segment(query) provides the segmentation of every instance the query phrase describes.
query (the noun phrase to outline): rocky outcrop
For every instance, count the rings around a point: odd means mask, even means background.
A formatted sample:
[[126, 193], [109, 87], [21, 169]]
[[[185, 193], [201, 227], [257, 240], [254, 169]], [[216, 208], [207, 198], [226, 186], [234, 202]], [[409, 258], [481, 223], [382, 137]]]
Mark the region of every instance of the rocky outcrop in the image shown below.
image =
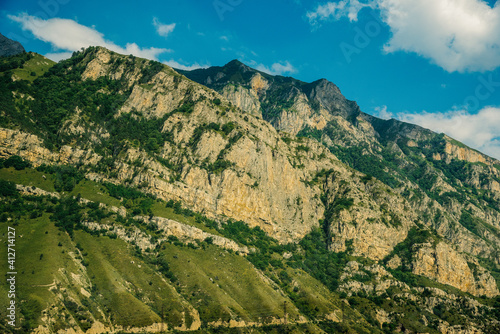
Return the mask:
[[120, 226], [114, 226], [92, 222], [85, 222], [84, 225], [91, 230], [100, 231], [106, 231], [107, 234], [113, 234], [127, 242], [138, 246], [142, 251], [153, 249], [164, 241], [167, 240], [168, 236], [173, 236], [186, 243], [192, 242], [199, 243], [204, 241], [210, 237], [212, 243], [222, 248], [236, 252], [242, 255], [247, 255], [249, 251], [248, 247], [239, 245], [232, 240], [211, 233], [205, 232], [198, 228], [169, 219], [160, 217], [151, 217], [138, 216], [133, 218], [146, 225], [153, 224], [154, 228], [163, 231], [164, 237], [152, 242], [150, 236], [137, 228], [127, 229]]
[[[208, 238], [211, 238], [212, 243], [224, 249], [231, 250], [235, 252], [239, 252], [240, 254], [245, 255], [249, 253], [248, 247], [239, 245], [234, 241], [224, 237], [205, 232], [195, 227], [184, 224], [168, 219], [160, 217], [154, 217], [149, 219], [149, 224], [153, 223], [157, 224], [158, 228], [163, 231], [166, 236], [174, 236], [182, 240], [188, 240], [200, 242], [204, 241]], [[142, 219], [146, 219], [146, 217], [142, 217]]]
[[[354, 295], [360, 292], [377, 295], [379, 296], [387, 292], [388, 288], [395, 287], [400, 288], [405, 290], [409, 290], [409, 286], [406, 284], [397, 280], [386, 270], [380, 265], [376, 264], [369, 266], [365, 266], [355, 261], [349, 261], [346, 266], [343, 273], [340, 278], [341, 282], [339, 290], [346, 293], [348, 295]], [[368, 277], [369, 274], [373, 278], [368, 281], [364, 282], [357, 281], [356, 278], [363, 277]]]
[[84, 150], [77, 147], [72, 147], [67, 145], [63, 145], [60, 150], [55, 152], [51, 151], [44, 146], [43, 141], [38, 137], [34, 135], [17, 130], [0, 128], [0, 158], [6, 158], [12, 155], [18, 155], [31, 162], [35, 167], [44, 164], [52, 164], [56, 163], [63, 164], [78, 164], [83, 163], [91, 165], [97, 164], [102, 158], [90, 149]]
[[450, 158], [454, 158], [460, 160], [464, 160], [473, 163], [477, 162], [486, 163], [490, 163], [494, 160], [481, 153], [477, 151], [467, 147], [466, 146], [455, 141], [448, 137], [446, 137], [446, 142], [444, 151]]
[[[349, 242], [351, 245], [353, 254], [376, 260], [381, 260], [391, 252], [395, 246], [406, 238], [408, 230], [414, 225], [416, 217], [406, 202], [382, 184], [374, 180], [365, 183], [361, 181], [362, 175], [347, 175], [338, 174], [327, 180], [327, 192], [329, 206], [334, 213], [331, 218], [329, 229], [329, 234], [331, 238], [330, 249], [336, 252], [345, 251]], [[357, 186], [352, 187], [353, 183]]]
[[331, 82], [325, 79], [321, 79], [307, 85], [304, 91], [307, 95], [309, 100], [317, 102], [321, 106], [335, 116], [339, 115], [346, 119], [355, 119], [360, 112], [359, 108], [355, 102], [347, 100], [341, 93], [339, 88]]
[[261, 105], [257, 93], [263, 85], [258, 86], [256, 87], [257, 91], [256, 90], [252, 89], [248, 89], [241, 86], [228, 85], [224, 87], [224, 88], [221, 94], [229, 101], [239, 108], [255, 116], [262, 117]]
[[463, 291], [468, 292], [476, 296], [485, 295], [489, 297], [497, 296], [499, 293], [495, 280], [489, 273], [475, 263], [469, 264], [464, 256], [459, 253], [447, 244], [443, 242], [439, 242], [434, 246], [430, 244], [419, 245], [417, 250], [415, 251], [412, 266], [413, 273], [431, 278], [441, 283], [453, 286]]
[[34, 186], [24, 186], [16, 183], [16, 187], [18, 191], [25, 195], [36, 196], [47, 196], [51, 197], [60, 198], [60, 194], [55, 192], [49, 192]]

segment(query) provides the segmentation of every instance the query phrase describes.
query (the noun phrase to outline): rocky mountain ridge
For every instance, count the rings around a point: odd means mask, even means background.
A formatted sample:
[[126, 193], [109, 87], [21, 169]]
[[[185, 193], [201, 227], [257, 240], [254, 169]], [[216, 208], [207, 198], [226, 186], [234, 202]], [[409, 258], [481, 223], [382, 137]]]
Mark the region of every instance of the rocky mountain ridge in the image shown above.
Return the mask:
[[[281, 289], [304, 289], [304, 298], [316, 292], [295, 273], [291, 286], [286, 285], [275, 257], [256, 260], [257, 254], [268, 254], [262, 243], [248, 246], [234, 236], [223, 242], [214, 237], [233, 221], [241, 221], [253, 231], [263, 231], [281, 247], [299, 247], [293, 251], [280, 253], [280, 259], [289, 259], [285, 268], [301, 268], [330, 288], [330, 294], [342, 292], [353, 298], [382, 295], [390, 286], [406, 291], [415, 287], [425, 288], [411, 297], [424, 305], [426, 296], [421, 296], [436, 281], [441, 292], [448, 285], [477, 298], [498, 296], [497, 276], [499, 260], [499, 162], [470, 149], [448, 137], [396, 120], [384, 121], [361, 112], [356, 104], [344, 98], [334, 84], [321, 80], [307, 84], [291, 78], [273, 77], [234, 61], [223, 67], [182, 73], [204, 85], [192, 81], [167, 66], [135, 57], [119, 55], [97, 46], [75, 54], [72, 58], [54, 66], [32, 86], [27, 82], [2, 83], [12, 94], [2, 109], [3, 122], [0, 131], [0, 159], [19, 155], [34, 167], [65, 165], [74, 166], [89, 180], [101, 184], [131, 187], [160, 201], [181, 203], [183, 207], [218, 222], [210, 232], [200, 232], [190, 242], [197, 247], [208, 239], [225, 251], [241, 251], [247, 247], [249, 255], [236, 261], [251, 259], [265, 282], [279, 282]], [[116, 217], [114, 221], [102, 223], [89, 220], [85, 226], [93, 231], [106, 230], [124, 242], [139, 246], [141, 252], [164, 246], [176, 222], [164, 227], [161, 218], [146, 218], [160, 231], [154, 244], [147, 240], [152, 231], [133, 232]], [[324, 257], [349, 254], [351, 263], [329, 274], [319, 274], [308, 262], [309, 243], [319, 241], [318, 230], [325, 236]], [[256, 320], [234, 303], [239, 312], [227, 311], [231, 319]], [[317, 309], [331, 315], [340, 310], [325, 300]], [[121, 196], [120, 206], [138, 205], [138, 200]], [[303, 309], [297, 298], [297, 317], [315, 318]], [[186, 275], [182, 299], [194, 292]], [[201, 323], [216, 322], [225, 317], [212, 318], [200, 311]], [[496, 323], [490, 319], [473, 323], [486, 330]], [[388, 324], [403, 320], [388, 313]], [[204, 308], [186, 299], [192, 311]], [[436, 327], [451, 328], [456, 320], [451, 320]], [[445, 299], [452, 300], [455, 292], [447, 290]], [[429, 318], [437, 319], [439, 313], [431, 309]], [[85, 306], [81, 296], [73, 295], [78, 304]], [[77, 234], [90, 245], [95, 241]], [[223, 295], [214, 294], [221, 304]], [[134, 213], [128, 208], [125, 216]]]

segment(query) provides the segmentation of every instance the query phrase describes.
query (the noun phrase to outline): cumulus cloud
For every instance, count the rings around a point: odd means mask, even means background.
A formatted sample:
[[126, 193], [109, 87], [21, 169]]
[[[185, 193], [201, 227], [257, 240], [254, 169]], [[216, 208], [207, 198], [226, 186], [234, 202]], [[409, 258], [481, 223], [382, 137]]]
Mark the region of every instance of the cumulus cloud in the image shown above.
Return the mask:
[[380, 0], [380, 7], [385, 21], [390, 26], [393, 35], [384, 48], [385, 52], [404, 51], [414, 52], [429, 59], [449, 72], [457, 71], [461, 72], [467, 70], [476, 71], [493, 70], [500, 65], [500, 8], [498, 4], [493, 8], [489, 7], [486, 3], [480, 0], [459, 0], [455, 1], [443, 0]]
[[500, 67], [500, 1], [492, 7], [482, 0], [369, 0], [364, 5], [357, 0], [344, 0], [339, 2], [330, 2], [319, 6], [313, 11], [306, 14], [312, 26], [329, 19], [338, 20], [343, 17], [348, 17], [352, 21], [356, 21], [358, 12], [365, 7], [378, 8], [382, 19], [389, 27], [392, 35], [384, 47], [384, 51], [389, 53], [399, 51], [414, 52], [428, 59], [449, 72], [480, 71], [488, 71]]
[[153, 19], [153, 25], [155, 26], [157, 33], [161, 36], [166, 37], [171, 33], [172, 33], [176, 26], [176, 24], [175, 23], [169, 24], [165, 24], [161, 23], [156, 17], [154, 18]]
[[442, 113], [408, 113], [398, 114], [396, 118], [406, 122], [413, 123], [432, 130], [439, 133], [443, 133], [495, 158], [500, 160], [500, 108], [492, 107], [487, 107], [482, 109], [476, 114], [472, 114], [461, 110]]
[[209, 65], [201, 65], [198, 63], [196, 63], [189, 65], [182, 64], [172, 59], [168, 61], [164, 61], [163, 63], [175, 69], [185, 70], [189, 70], [187, 71], [203, 68], [207, 68], [211, 66]]
[[124, 54], [131, 54], [140, 57], [156, 60], [160, 54], [171, 51], [172, 50], [161, 48], [141, 48], [135, 43], [127, 43], [125, 47], [121, 47], [110, 41], [105, 39], [103, 34], [93, 28], [82, 25], [72, 20], [68, 19], [54, 18], [46, 20], [26, 14], [21, 14], [17, 15], [8, 15], [9, 19], [15, 22], [20, 23], [23, 30], [30, 31], [38, 39], [51, 44], [57, 50], [61, 52], [47, 54], [47, 57], [56, 60], [60, 60], [71, 56], [71, 51], [75, 51], [87, 46], [102, 46], [119, 53]]
[[376, 4], [371, 0], [366, 3], [362, 3], [357, 0], [343, 0], [339, 2], [329, 2], [325, 4], [317, 6], [315, 10], [310, 12], [306, 13], [307, 18], [312, 25], [318, 25], [323, 21], [327, 21], [332, 19], [337, 20], [343, 17], [347, 16], [350, 21], [357, 21], [359, 11], [365, 7], [372, 7]]
[[266, 66], [262, 64], [258, 64], [254, 67], [258, 70], [272, 75], [277, 75], [292, 74], [297, 72], [297, 71], [293, 65], [288, 61], [284, 62], [281, 62], [272, 64], [271, 67]]

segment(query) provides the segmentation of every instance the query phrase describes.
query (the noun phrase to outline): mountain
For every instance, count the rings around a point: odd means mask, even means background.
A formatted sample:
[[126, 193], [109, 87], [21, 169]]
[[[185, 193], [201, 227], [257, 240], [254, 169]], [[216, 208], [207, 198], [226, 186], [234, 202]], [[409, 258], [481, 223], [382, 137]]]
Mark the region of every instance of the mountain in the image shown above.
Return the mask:
[[[453, 227], [473, 211], [487, 225], [469, 228], [479, 243], [482, 238], [488, 244], [498, 245], [497, 234], [491, 235], [487, 231], [491, 225], [498, 228], [498, 212], [500, 181], [500, 162], [468, 147], [443, 134], [438, 134], [415, 125], [393, 120], [383, 120], [361, 112], [357, 104], [344, 98], [337, 86], [324, 79], [308, 84], [291, 78], [274, 77], [252, 69], [235, 60], [225, 66], [194, 70], [190, 72], [182, 71], [184, 75], [217, 91], [238, 107], [248, 110], [268, 121], [278, 130], [300, 137], [308, 137], [318, 141], [343, 162], [353, 168], [376, 178], [410, 201], [422, 213], [439, 219], [426, 219], [426, 223], [454, 242], [461, 242], [461, 249], [473, 254], [480, 254], [474, 242], [464, 241], [470, 239]], [[360, 226], [357, 230], [358, 236], [366, 233], [366, 226]], [[422, 206], [423, 202], [433, 204], [426, 208]], [[492, 247], [488, 254], [497, 254]], [[420, 200], [411, 201], [414, 196]]]
[[0, 57], [6, 57], [16, 55], [25, 52], [25, 50], [21, 43], [12, 40], [6, 37], [0, 33]]
[[[500, 325], [499, 268], [500, 163], [446, 136], [396, 120], [385, 121], [363, 113], [355, 103], [344, 98], [338, 87], [324, 79], [309, 83], [259, 72], [235, 60], [224, 66], [185, 72], [145, 59], [118, 54], [101, 47], [90, 47], [59, 63], [50, 63], [31, 53], [1, 59], [0, 103], [0, 222], [16, 230], [16, 275], [18, 316], [15, 329], [6, 322], [9, 299], [1, 299], [2, 331], [9, 333], [117, 333], [177, 331], [204, 333], [277, 333], [289, 330], [298, 333], [417, 333], [497, 333]], [[18, 74], [36, 60], [39, 70], [25, 78]], [[3, 283], [0, 293], [7, 295], [10, 287]], [[5, 260], [1, 269], [9, 272]]]

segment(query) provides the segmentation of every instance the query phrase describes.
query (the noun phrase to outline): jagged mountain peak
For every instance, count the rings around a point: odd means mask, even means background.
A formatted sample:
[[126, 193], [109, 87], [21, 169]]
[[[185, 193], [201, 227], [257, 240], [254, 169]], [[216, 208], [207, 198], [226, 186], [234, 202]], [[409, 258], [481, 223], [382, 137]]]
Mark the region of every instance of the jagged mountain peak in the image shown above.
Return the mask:
[[246, 65], [242, 62], [237, 59], [234, 59], [232, 60], [223, 66], [223, 68], [230, 69], [230, 68], [233, 69], [250, 70], [251, 68]]
[[[359, 115], [360, 110], [355, 102], [347, 100], [335, 84], [324, 78], [308, 83], [294, 78], [268, 74], [248, 66], [237, 60], [233, 60], [221, 67], [217, 66], [204, 69], [199, 69], [192, 71], [178, 71], [192, 80], [212, 88], [228, 98], [235, 105], [252, 114], [261, 116], [272, 123], [280, 129], [295, 134], [305, 126], [310, 125], [315, 122], [304, 121], [303, 118], [312, 118], [317, 112], [330, 114], [332, 116], [339, 115], [351, 121]], [[282, 117], [283, 112], [303, 110], [307, 115], [296, 118], [300, 124], [291, 124]]]
[[253, 76], [257, 73], [270, 79], [271, 76], [250, 67], [235, 58], [223, 66], [215, 66], [204, 69], [199, 69], [188, 71], [176, 69], [175, 70], [194, 81], [217, 90], [217, 87], [222, 87], [228, 84], [246, 85], [248, 86]]
[[314, 81], [307, 85], [312, 89], [310, 90], [314, 89], [317, 91], [326, 91], [326, 93], [342, 94], [339, 88], [339, 87], [332, 82], [324, 78], [321, 78], [321, 79]]

